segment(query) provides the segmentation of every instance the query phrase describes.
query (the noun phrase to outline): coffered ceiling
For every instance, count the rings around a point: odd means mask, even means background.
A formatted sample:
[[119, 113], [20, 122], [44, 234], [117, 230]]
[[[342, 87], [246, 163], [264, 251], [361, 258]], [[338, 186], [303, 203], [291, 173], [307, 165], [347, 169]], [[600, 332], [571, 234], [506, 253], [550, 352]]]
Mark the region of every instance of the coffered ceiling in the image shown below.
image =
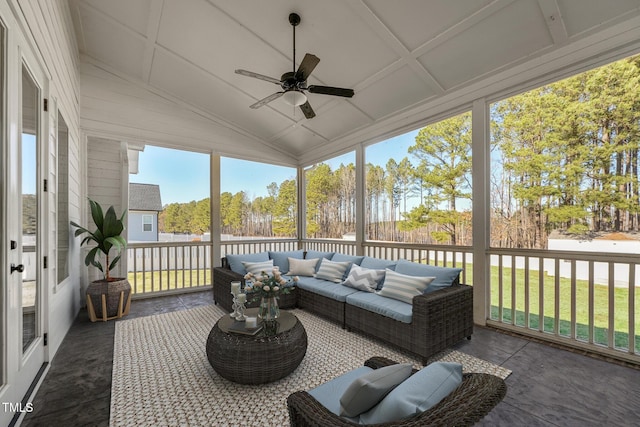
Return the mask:
[[[592, 44], [597, 35], [638, 22], [640, 1], [634, 0], [324, 0], [69, 0], [82, 61], [103, 69], [149, 89], [217, 124], [254, 139], [268, 149], [277, 147], [298, 159], [313, 151], [329, 152], [362, 135], [372, 136], [365, 129], [389, 129], [393, 122], [400, 122], [408, 115], [435, 105], [500, 74], [526, 64], [536, 65], [535, 59], [572, 46], [574, 52], [585, 47], [581, 42], [587, 40]], [[317, 115], [307, 121], [300, 110], [278, 99], [259, 109], [248, 109], [250, 105], [280, 89], [272, 83], [235, 74], [234, 70], [240, 68], [277, 78], [292, 68], [292, 29], [288, 21], [289, 12], [298, 12], [302, 20], [296, 31], [298, 63], [307, 51], [319, 57], [320, 62], [309, 79], [308, 84], [354, 88], [355, 96], [349, 99], [313, 94], [307, 96]]]

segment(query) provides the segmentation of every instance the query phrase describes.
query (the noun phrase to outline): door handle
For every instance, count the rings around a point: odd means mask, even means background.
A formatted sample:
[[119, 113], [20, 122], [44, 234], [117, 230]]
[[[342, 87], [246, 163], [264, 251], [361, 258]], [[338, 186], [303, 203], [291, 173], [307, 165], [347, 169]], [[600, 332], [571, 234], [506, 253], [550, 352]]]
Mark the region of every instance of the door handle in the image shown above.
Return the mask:
[[22, 273], [24, 270], [24, 266], [23, 264], [19, 264], [16, 266], [15, 264], [11, 264], [10, 268], [11, 272], [10, 270], [11, 275], [15, 271]]

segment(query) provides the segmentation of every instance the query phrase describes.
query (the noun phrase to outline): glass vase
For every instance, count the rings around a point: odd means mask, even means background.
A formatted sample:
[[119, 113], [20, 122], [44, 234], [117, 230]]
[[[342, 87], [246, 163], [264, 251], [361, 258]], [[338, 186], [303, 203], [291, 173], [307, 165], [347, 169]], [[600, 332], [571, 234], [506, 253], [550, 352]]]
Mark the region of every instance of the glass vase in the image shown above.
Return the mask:
[[259, 319], [261, 319], [265, 322], [275, 320], [280, 316], [280, 312], [276, 296], [272, 296], [270, 297], [262, 297], [259, 308], [258, 315]]

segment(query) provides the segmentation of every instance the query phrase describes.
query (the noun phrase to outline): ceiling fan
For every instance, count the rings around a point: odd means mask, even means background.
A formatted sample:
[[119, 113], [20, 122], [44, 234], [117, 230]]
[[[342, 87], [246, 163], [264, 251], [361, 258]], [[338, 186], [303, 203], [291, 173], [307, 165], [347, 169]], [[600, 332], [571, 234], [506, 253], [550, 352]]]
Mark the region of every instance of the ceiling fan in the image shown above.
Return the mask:
[[319, 62], [319, 58], [312, 54], [307, 53], [296, 71], [295, 66], [295, 27], [299, 24], [301, 19], [299, 15], [292, 12], [289, 16], [289, 21], [293, 28], [293, 71], [284, 73], [280, 80], [267, 76], [249, 71], [240, 69], [235, 70], [235, 73], [245, 76], [259, 79], [279, 85], [282, 90], [256, 102], [249, 108], [256, 109], [278, 98], [283, 97], [288, 104], [295, 106], [300, 106], [300, 108], [307, 119], [315, 118], [315, 113], [308, 101], [305, 92], [344, 97], [351, 98], [354, 94], [353, 89], [347, 89], [334, 87], [313, 85], [307, 86], [307, 79]]

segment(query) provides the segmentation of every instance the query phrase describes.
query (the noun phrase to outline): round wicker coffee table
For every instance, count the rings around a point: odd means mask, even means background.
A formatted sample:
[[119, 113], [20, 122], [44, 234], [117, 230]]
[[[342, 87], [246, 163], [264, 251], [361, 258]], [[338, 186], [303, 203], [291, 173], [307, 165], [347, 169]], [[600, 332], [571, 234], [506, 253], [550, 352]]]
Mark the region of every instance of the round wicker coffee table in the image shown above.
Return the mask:
[[[265, 336], [264, 329], [254, 335], [245, 335], [228, 331], [236, 323], [228, 314], [219, 319], [213, 327], [207, 339], [206, 348], [207, 357], [214, 370], [221, 376], [233, 382], [244, 384], [261, 384], [275, 381], [288, 375], [297, 368], [306, 354], [307, 344], [307, 335], [304, 328], [295, 315], [283, 310], [278, 319], [278, 330], [275, 336]], [[257, 309], [248, 309], [245, 314], [254, 317], [257, 313]]]

